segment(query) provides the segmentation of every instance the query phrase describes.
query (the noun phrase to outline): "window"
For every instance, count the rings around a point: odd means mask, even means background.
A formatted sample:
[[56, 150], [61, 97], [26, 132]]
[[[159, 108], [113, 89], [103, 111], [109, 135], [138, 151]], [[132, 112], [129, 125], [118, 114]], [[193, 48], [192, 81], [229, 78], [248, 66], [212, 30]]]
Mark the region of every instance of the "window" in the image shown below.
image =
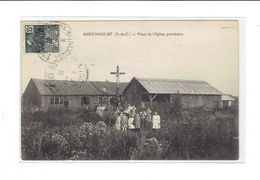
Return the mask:
[[102, 103], [105, 104], [107, 104], [107, 97], [103, 97], [102, 99]]
[[60, 97], [60, 104], [63, 105], [64, 103], [64, 98], [62, 97]]
[[99, 97], [99, 99], [98, 103], [101, 104], [102, 104], [102, 97]]
[[87, 97], [81, 97], [81, 105], [85, 105], [89, 104], [89, 98]]
[[50, 98], [50, 104], [53, 105], [54, 105], [54, 98]]
[[59, 104], [59, 97], [56, 97], [55, 100], [55, 105]]
[[63, 105], [64, 103], [64, 97], [51, 97], [50, 100], [50, 104], [53, 105]]
[[108, 104], [108, 98], [106, 97], [99, 97], [98, 102], [99, 104], [103, 104], [104, 105]]

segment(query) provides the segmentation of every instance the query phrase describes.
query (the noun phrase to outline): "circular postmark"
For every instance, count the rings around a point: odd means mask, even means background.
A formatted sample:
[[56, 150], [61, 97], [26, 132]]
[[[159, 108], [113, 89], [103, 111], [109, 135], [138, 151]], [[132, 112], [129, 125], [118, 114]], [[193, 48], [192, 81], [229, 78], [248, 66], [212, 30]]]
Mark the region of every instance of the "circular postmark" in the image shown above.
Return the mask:
[[71, 56], [74, 46], [73, 36], [72, 34], [72, 30], [70, 26], [63, 22], [49, 22], [44, 25], [58, 25], [59, 27], [59, 39], [58, 44], [59, 42], [59, 48], [58, 52], [53, 53], [53, 52], [38, 53], [41, 60], [51, 64], [56, 64], [63, 61], [64, 60], [70, 56]]
[[59, 63], [53, 63], [49, 64], [45, 71], [45, 79], [52, 80], [63, 80], [82, 81], [87, 81], [89, 76], [89, 71], [86, 64], [78, 62], [76, 58], [75, 60], [74, 56], [70, 61], [63, 61]]

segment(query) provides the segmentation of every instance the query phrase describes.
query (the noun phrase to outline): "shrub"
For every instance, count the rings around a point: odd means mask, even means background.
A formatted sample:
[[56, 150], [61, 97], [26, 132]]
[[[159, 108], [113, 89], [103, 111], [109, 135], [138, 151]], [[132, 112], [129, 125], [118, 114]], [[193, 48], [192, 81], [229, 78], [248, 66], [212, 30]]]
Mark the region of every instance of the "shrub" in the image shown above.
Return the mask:
[[22, 159], [25, 160], [31, 160], [35, 159], [35, 158], [38, 154], [38, 149], [36, 145], [36, 138], [37, 130], [35, 129], [22, 127], [21, 132], [21, 143]]
[[103, 143], [104, 151], [106, 151], [107, 154], [106, 159], [122, 160], [126, 160], [130, 159], [131, 155], [132, 149], [136, 147], [138, 136], [139, 138], [139, 134], [135, 132], [127, 131], [129, 132], [123, 132], [119, 131], [111, 130], [109, 136], [106, 136]]
[[161, 159], [162, 155], [162, 146], [156, 138], [152, 138], [148, 139], [144, 136], [142, 136], [138, 141], [137, 146], [133, 151], [131, 158], [133, 160], [152, 160]]

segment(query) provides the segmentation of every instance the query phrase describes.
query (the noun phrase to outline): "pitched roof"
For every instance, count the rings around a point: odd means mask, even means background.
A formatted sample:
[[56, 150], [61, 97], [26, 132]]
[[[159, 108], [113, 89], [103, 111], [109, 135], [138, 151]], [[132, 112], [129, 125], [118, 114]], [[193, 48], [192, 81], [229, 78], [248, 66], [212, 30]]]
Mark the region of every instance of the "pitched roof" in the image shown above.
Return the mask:
[[224, 101], [235, 101], [237, 100], [232, 97], [233, 96], [227, 95], [222, 95], [222, 96], [221, 100]]
[[214, 95], [218, 95], [223, 94], [223, 93], [205, 81], [191, 80], [183, 80], [165, 79], [145, 78], [134, 78], [151, 94], [174, 94], [178, 93], [183, 94], [195, 94]]
[[[32, 80], [35, 84], [41, 95], [116, 95], [116, 91], [115, 84], [114, 82], [109, 82], [89, 81], [77, 81], [57, 80], [48, 80], [36, 79], [32, 79]], [[127, 83], [120, 83], [120, 87], [124, 88], [125, 88], [126, 84]], [[119, 92], [123, 92], [121, 88]]]
[[[110, 95], [116, 95], [116, 83], [114, 82], [109, 82], [105, 81], [107, 82], [97, 81], [91, 81], [93, 85], [103, 92]], [[121, 94], [126, 87], [128, 83], [124, 82], [123, 82], [119, 84], [119, 94]]]

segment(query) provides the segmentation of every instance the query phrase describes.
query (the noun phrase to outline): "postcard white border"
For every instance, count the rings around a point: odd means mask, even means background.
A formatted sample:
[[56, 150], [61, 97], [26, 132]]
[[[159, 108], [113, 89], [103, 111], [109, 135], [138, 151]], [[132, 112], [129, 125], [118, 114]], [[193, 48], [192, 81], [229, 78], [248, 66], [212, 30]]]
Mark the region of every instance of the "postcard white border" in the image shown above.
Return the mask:
[[[260, 179], [259, 170], [259, 164], [260, 158], [259, 154], [260, 146], [259, 140], [260, 134], [259, 108], [260, 90], [259, 78], [260, 56], [259, 50], [260, 44], [260, 12], [259, 10], [260, 2], [239, 2], [233, 1], [223, 2], [207, 2], [202, 2], [0, 2], [0, 19], [2, 24], [0, 29], [1, 41], [0, 45], [1, 53], [1, 69], [0, 74], [2, 86], [0, 95], [1, 99], [0, 104], [0, 140], [1, 144], [0, 153], [0, 169], [1, 167], [0, 179], [17, 179], [28, 180], [35, 179], [39, 180], [54, 179], [61, 179], [65, 180], [78, 179], [122, 179], [126, 180], [141, 179], [157, 180], [162, 179], [203, 180], [213, 180], [228, 179], [243, 180], [249, 178]], [[39, 17], [46, 16], [89, 16], [94, 17], [117, 16], [137, 16], [141, 17], [152, 16], [154, 17], [159, 16], [164, 17], [168, 16], [177, 17], [240, 17], [245, 18], [246, 23], [244, 28], [245, 36], [242, 40], [245, 42], [243, 55], [240, 59], [240, 81], [245, 86], [240, 85], [241, 100], [240, 105], [243, 110], [240, 115], [245, 120], [243, 129], [246, 129], [244, 149], [245, 155], [245, 163], [131, 163], [32, 163], [22, 163], [19, 161], [20, 123], [20, 52], [20, 42], [19, 38], [20, 30], [20, 23], [21, 17], [35, 16]]]

